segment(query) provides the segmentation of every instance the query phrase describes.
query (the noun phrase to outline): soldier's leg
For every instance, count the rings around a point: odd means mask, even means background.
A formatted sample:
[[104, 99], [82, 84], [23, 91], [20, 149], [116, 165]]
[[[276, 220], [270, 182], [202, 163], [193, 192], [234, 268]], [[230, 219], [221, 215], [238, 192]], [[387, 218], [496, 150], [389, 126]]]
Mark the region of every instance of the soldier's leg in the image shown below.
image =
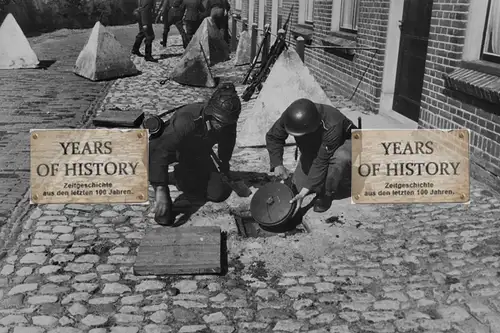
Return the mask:
[[325, 187], [323, 195], [319, 197], [316, 201], [314, 209], [317, 212], [326, 212], [331, 206], [333, 198], [349, 190], [351, 177], [352, 155], [352, 140], [346, 140], [343, 145], [336, 150], [329, 162], [329, 165], [325, 182]]
[[227, 44], [230, 44], [229, 26], [229, 17], [227, 14], [224, 18], [224, 28], [223, 26], [224, 32], [224, 38]]
[[215, 202], [221, 202], [226, 200], [230, 195], [232, 191], [229, 185], [225, 183], [222, 179], [209, 155], [199, 158], [195, 161], [181, 163], [176, 166], [175, 171], [175, 176], [177, 184], [177, 188], [181, 191], [188, 197], [207, 200]]
[[217, 202], [222, 202], [228, 199], [232, 192], [232, 188], [224, 181], [221, 175], [218, 171], [213, 161], [210, 161], [210, 169], [211, 171], [209, 177], [208, 184], [207, 182], [206, 198], [208, 201]]
[[196, 26], [196, 22], [194, 21], [187, 20], [185, 21], [186, 29], [186, 33], [187, 41], [188, 45], [191, 40], [196, 31], [197, 27]]
[[170, 26], [171, 24], [168, 19], [168, 15], [164, 15], [163, 18], [163, 30], [162, 41], [159, 43], [164, 47], [168, 46], [167, 45], [167, 40], [170, 29]]
[[145, 36], [145, 32], [141, 25], [140, 21], [138, 24], [139, 28], [139, 32], [136, 36], [134, 44], [132, 50], [132, 54], [138, 55], [139, 56], [143, 56], [143, 54], [141, 54], [139, 50], [143, 40], [144, 40]]
[[180, 34], [182, 39], [183, 47], [186, 48], [188, 44], [188, 39], [184, 27], [182, 19], [176, 22], [175, 25]]
[[[295, 170], [292, 177], [292, 182], [294, 189], [293, 187], [294, 192], [298, 193], [304, 187], [305, 187], [307, 180], [308, 177], [306, 172], [304, 171], [302, 159], [299, 159]], [[305, 161], [306, 166], [308, 163], [308, 161]]]
[[152, 62], [156, 62], [159, 60], [154, 59], [152, 56], [152, 44], [154, 40], [155, 37], [154, 32], [152, 25], [148, 25], [146, 29], [145, 30], [146, 35], [145, 40], [145, 60], [148, 61]]

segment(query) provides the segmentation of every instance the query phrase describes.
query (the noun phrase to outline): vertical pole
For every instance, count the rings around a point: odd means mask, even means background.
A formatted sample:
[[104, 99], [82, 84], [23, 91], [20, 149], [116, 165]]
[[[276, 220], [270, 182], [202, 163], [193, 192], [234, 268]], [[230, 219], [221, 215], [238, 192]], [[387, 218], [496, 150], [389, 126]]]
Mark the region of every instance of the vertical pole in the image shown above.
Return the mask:
[[244, 18], [243, 20], [242, 18], [242, 32], [245, 31], [249, 30], [248, 29], [248, 19]]
[[252, 24], [251, 39], [251, 47], [250, 58], [252, 59], [255, 57], [256, 53], [257, 42], [258, 32], [257, 27], [259, 26], [255, 23]]
[[277, 35], [278, 27], [278, 9], [279, 1], [274, 0], [273, 2], [272, 0], [271, 15], [271, 30], [272, 36], [271, 34], [270, 44], [274, 44], [275, 40], [275, 35]]
[[301, 36], [299, 36], [296, 40], [296, 51], [303, 62], [304, 62], [305, 46], [305, 41], [303, 37]]
[[232, 32], [231, 39], [231, 52], [232, 52], [236, 51], [237, 47], [237, 16], [238, 15], [234, 14], [232, 16], [232, 29], [231, 34]]
[[[264, 43], [262, 51], [262, 64], [266, 63], [268, 59], [269, 52], [269, 48], [270, 34], [267, 36], [269, 37], [262, 41], [264, 42]], [[268, 30], [270, 25], [268, 24], [266, 24], [264, 28], [264, 32]], [[264, 38], [266, 37], [264, 34]]]

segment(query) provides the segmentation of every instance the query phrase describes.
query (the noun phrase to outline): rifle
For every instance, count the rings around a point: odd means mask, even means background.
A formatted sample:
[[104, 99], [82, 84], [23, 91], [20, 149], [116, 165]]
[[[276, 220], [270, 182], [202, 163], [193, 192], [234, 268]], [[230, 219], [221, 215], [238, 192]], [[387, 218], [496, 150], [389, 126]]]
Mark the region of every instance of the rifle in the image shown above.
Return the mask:
[[162, 11], [163, 6], [165, 2], [165, 1], [169, 1], [167, 0], [163, 0], [160, 2], [160, 6], [158, 7], [158, 11], [155, 19], [155, 23], [160, 23], [160, 19], [163, 14]]
[[233, 191], [240, 197], [249, 197], [252, 193], [248, 186], [242, 181], [235, 181], [229, 178], [230, 177], [221, 170], [222, 163], [218, 157], [212, 149], [210, 151], [210, 155], [216, 167], [218, 172], [220, 175], [223, 182], [230, 186]]
[[249, 79], [251, 73], [255, 67], [258, 61], [258, 59], [262, 51], [263, 47], [267, 41], [270, 35], [270, 26], [267, 26], [267, 27], [264, 33], [264, 37], [259, 47], [258, 51], [251, 64], [249, 69], [248, 70], [242, 83], [246, 84], [248, 79]]
[[288, 47], [286, 43], [286, 34], [288, 26], [294, 7], [293, 4], [285, 23], [283, 26], [283, 30], [285, 30], [285, 34], [279, 35], [275, 42], [271, 48], [267, 61], [261, 66], [259, 71], [256, 76], [252, 78], [251, 83], [245, 90], [242, 95], [242, 101], [248, 101], [252, 96], [257, 88], [260, 92], [263, 83], [267, 78], [269, 74], [272, 67], [284, 49], [287, 49]]

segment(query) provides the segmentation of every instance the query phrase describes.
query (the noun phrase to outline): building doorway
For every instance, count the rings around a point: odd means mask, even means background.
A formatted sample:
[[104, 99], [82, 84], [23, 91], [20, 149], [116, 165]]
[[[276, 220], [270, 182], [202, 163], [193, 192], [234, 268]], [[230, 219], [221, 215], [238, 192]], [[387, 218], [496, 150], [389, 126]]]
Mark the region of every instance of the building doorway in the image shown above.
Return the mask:
[[394, 111], [412, 121], [418, 122], [420, 114], [420, 103], [422, 92], [427, 52], [428, 41], [432, 11], [433, 0], [404, 0], [404, 2], [392, 0], [389, 18], [389, 25], [386, 49], [386, 56], [384, 68], [384, 75], [382, 91], [381, 111]]

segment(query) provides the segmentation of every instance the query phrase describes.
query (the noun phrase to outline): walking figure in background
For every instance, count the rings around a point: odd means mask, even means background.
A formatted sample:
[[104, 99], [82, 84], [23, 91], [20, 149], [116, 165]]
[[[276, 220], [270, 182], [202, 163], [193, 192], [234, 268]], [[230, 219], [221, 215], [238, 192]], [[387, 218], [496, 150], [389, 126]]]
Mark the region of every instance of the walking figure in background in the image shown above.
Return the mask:
[[223, 30], [224, 39], [229, 45], [230, 40], [228, 28], [229, 26], [229, 12], [231, 8], [230, 3], [226, 0], [208, 0], [206, 4], [206, 8], [205, 17], [211, 17], [219, 30]]
[[[136, 37], [134, 45], [133, 44], [132, 54], [139, 56], [144, 56], [146, 61], [153, 62], [158, 62], [158, 60], [152, 57], [152, 44], [155, 38], [153, 27], [155, 6], [155, 0], [138, 0], [138, 8], [134, 12], [138, 21], [139, 28], [139, 32]], [[145, 55], [142, 55], [139, 50], [143, 41], [145, 45]]]
[[160, 43], [163, 47], [167, 47], [167, 41], [171, 26], [175, 25], [181, 36], [184, 48], [188, 47], [187, 46], [187, 37], [186, 32], [183, 25], [183, 19], [185, 12], [186, 8], [182, 0], [162, 0], [159, 13], [158, 18], [162, 17], [163, 29], [163, 38]]
[[189, 43], [201, 24], [203, 18], [204, 8], [202, 0], [182, 0], [186, 8], [185, 13], [184, 22], [186, 26], [187, 44]]
[[[204, 201], [223, 202], [230, 196], [232, 189], [223, 179], [219, 171], [224, 174], [229, 173], [231, 159], [236, 141], [236, 133], [237, 123], [241, 110], [241, 102], [233, 84], [224, 82], [214, 93], [207, 103], [195, 103], [187, 105], [178, 110], [167, 123], [155, 117], [149, 119], [144, 123], [151, 133], [149, 148], [149, 180], [155, 191], [156, 200], [155, 213], [155, 221], [162, 225], [171, 225], [175, 220], [172, 201], [168, 185], [175, 185], [189, 202]], [[212, 147], [218, 143], [218, 157], [220, 161], [219, 170], [212, 159]], [[168, 165], [177, 162], [173, 174], [168, 172]]]
[[352, 151], [351, 130], [357, 128], [350, 120], [337, 109], [332, 106], [314, 103], [307, 99], [298, 99], [289, 106], [266, 134], [266, 145], [270, 156], [271, 168], [279, 178], [286, 179], [290, 176], [287, 168], [283, 166], [283, 156], [285, 143], [290, 134], [294, 137], [300, 152], [300, 159], [293, 175], [292, 182], [295, 187], [297, 194], [292, 201], [297, 203], [296, 213], [300, 208], [303, 200], [309, 193], [317, 193], [314, 205], [314, 212], [325, 212], [330, 208], [335, 194], [342, 193], [341, 185], [350, 184], [352, 157]]

